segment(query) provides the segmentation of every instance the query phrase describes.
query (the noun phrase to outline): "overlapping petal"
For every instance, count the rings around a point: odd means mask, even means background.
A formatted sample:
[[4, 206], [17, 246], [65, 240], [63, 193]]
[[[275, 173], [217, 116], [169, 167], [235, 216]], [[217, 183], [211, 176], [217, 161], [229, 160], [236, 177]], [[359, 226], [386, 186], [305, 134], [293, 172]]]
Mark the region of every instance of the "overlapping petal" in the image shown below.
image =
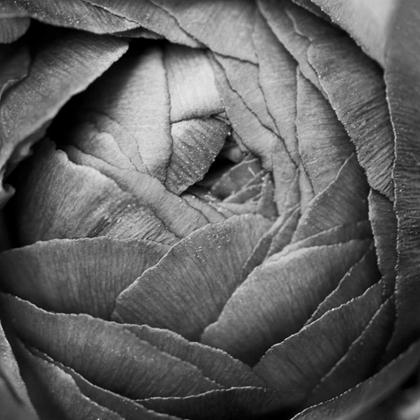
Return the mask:
[[[53, 1], [2, 1], [0, 19], [6, 22], [0, 34], [0, 53], [5, 64], [0, 71], [1, 173], [7, 176], [38, 139], [33, 157], [22, 164], [9, 179], [17, 193], [7, 209], [17, 248], [0, 254], [3, 290], [0, 309], [31, 400], [41, 417], [102, 418], [198, 419], [279, 416], [296, 419], [353, 418], [394, 391], [418, 364], [418, 336], [416, 304], [416, 197], [416, 89], [403, 90], [407, 79], [417, 80], [418, 59], [406, 54], [418, 17], [410, 1], [386, 2], [379, 20], [375, 3], [370, 9], [358, 2], [242, 0], [228, 1], [144, 1], [72, 0], [59, 10]], [[407, 19], [410, 27], [392, 38], [393, 20]], [[365, 56], [354, 41], [330, 20], [347, 30], [380, 65]], [[5, 185], [2, 195], [5, 201], [14, 191]], [[74, 29], [50, 28], [46, 24]]]

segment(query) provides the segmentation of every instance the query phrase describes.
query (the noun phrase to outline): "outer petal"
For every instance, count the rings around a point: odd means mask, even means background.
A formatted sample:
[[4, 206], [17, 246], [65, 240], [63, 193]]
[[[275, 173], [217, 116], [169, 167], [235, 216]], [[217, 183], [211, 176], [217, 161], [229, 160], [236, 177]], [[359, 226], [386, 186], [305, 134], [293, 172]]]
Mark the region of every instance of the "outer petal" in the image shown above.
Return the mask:
[[30, 75], [12, 88], [0, 105], [0, 143], [2, 150], [0, 157], [0, 168], [3, 174], [6, 163], [11, 166], [27, 155], [31, 144], [42, 136], [46, 126], [68, 99], [85, 88], [100, 75], [127, 50], [127, 42], [104, 37], [98, 37], [84, 33], [69, 33], [57, 39], [52, 40], [40, 49], [32, 62]]
[[420, 78], [419, 74], [420, 62], [420, 57], [412, 52], [420, 50], [420, 39], [417, 35], [420, 21], [420, 6], [416, 1], [404, 0], [398, 3], [394, 25], [389, 40], [385, 66], [385, 77], [391, 116], [396, 136], [396, 159], [393, 173], [394, 177], [396, 196], [394, 207], [396, 213], [398, 229], [397, 238], [397, 251], [398, 255], [396, 289], [397, 322], [391, 349], [392, 356], [408, 346], [410, 342], [420, 336], [420, 314], [418, 310], [418, 304], [420, 297], [420, 289], [418, 285], [418, 266], [420, 258], [420, 214], [418, 210], [420, 206], [420, 174], [419, 167], [420, 145], [418, 141], [420, 134]]

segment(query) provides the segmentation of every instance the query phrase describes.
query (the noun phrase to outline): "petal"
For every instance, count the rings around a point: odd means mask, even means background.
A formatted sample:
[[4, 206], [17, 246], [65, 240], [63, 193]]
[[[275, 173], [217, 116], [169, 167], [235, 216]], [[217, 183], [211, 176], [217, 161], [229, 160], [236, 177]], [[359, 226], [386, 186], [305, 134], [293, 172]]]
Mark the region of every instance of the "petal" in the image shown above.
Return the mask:
[[319, 91], [298, 71], [297, 84], [297, 116], [296, 123], [300, 157], [309, 177], [315, 193], [318, 194], [326, 188], [336, 177], [339, 170], [346, 160], [353, 153], [354, 148], [344, 128], [338, 120], [332, 108]]
[[71, 313], [85, 313], [108, 320], [114, 308], [116, 296], [148, 268], [156, 264], [166, 252], [168, 247], [155, 243], [140, 241], [119, 241], [103, 237], [102, 238], [71, 240], [56, 240], [39, 242], [27, 247], [14, 249], [0, 254], [0, 266], [3, 284], [8, 291], [30, 301], [39, 306], [51, 311]]
[[144, 273], [118, 297], [113, 315], [114, 319], [128, 323], [146, 324], [151, 326], [170, 329], [189, 339], [197, 340], [205, 327], [217, 318], [225, 303], [242, 280], [241, 273], [242, 267], [260, 238], [272, 224], [260, 216], [247, 215], [232, 218], [221, 224], [209, 225], [195, 232], [174, 246], [158, 264]]
[[268, 111], [263, 92], [259, 83], [259, 67], [255, 64], [242, 61], [237, 59], [216, 55], [216, 60], [223, 69], [229, 85], [239, 96], [245, 105], [249, 110], [257, 118], [261, 125], [277, 135], [277, 128], [272, 117]]
[[250, 109], [243, 99], [233, 88], [230, 84], [226, 73], [221, 65], [215, 62], [214, 69], [217, 87], [225, 105], [227, 115], [232, 125], [233, 130], [235, 131], [244, 147], [261, 160], [262, 166], [267, 170], [271, 170], [273, 166], [272, 157], [273, 145], [280, 142], [277, 135], [262, 125], [259, 119]]
[[[283, 249], [278, 255], [281, 256], [298, 249], [306, 248], [315, 246], [330, 245], [347, 242], [353, 239], [368, 239], [372, 238], [372, 232], [370, 222], [366, 219], [361, 221], [348, 224], [338, 225], [298, 241], [292, 242]], [[277, 256], [272, 257], [277, 259]]]
[[251, 255], [246, 262], [242, 271], [242, 276], [245, 280], [251, 272], [262, 263], [266, 258], [274, 253], [279, 252], [290, 242], [298, 220], [300, 216], [298, 209], [297, 209], [289, 215], [285, 215], [277, 219], [272, 226], [262, 237], [254, 249]]
[[19, 420], [38, 420], [38, 417], [30, 401], [25, 383], [23, 382], [19, 368], [20, 368], [16, 361], [15, 356], [5, 335], [2, 325], [0, 323], [0, 405], [2, 409], [2, 417]]
[[274, 119], [278, 132], [283, 139], [290, 155], [295, 163], [299, 162], [295, 123], [296, 115], [296, 63], [292, 57], [277, 39], [259, 13], [258, 14], [253, 34], [253, 38], [259, 63], [259, 81], [269, 113]]
[[368, 192], [368, 188], [363, 171], [357, 163], [355, 155], [353, 155], [345, 161], [338, 173], [335, 180], [323, 191], [310, 202], [305, 212], [302, 216], [300, 220], [292, 241], [297, 241], [308, 237], [329, 229], [335, 226], [350, 224], [367, 219], [367, 206], [366, 199]]
[[255, 53], [251, 38], [254, 20], [255, 6], [253, 1], [247, 0], [231, 0], [228, 2], [220, 2], [204, 1], [196, 2], [192, 0], [153, 0], [153, 3], [161, 7], [174, 17], [181, 27], [194, 38], [210, 48], [209, 49], [215, 52], [226, 56], [238, 58], [245, 61], [255, 62]]
[[382, 274], [384, 282], [384, 295], [389, 296], [394, 292], [395, 288], [397, 257], [397, 223], [396, 216], [394, 212], [392, 202], [375, 190], [371, 190], [369, 197], [369, 217], [374, 235], [376, 251], [380, 270]]
[[[78, 114], [82, 122], [90, 112], [94, 111], [99, 124], [103, 124], [99, 131], [111, 134], [121, 150], [133, 163], [140, 172], [144, 172], [163, 181], [166, 175], [166, 169], [171, 154], [172, 142], [170, 134], [170, 102], [163, 56], [163, 51], [156, 47], [148, 50], [142, 54], [130, 55], [124, 57], [109, 70], [106, 74], [90, 87], [82, 99], [82, 107]], [[91, 153], [113, 164], [113, 156], [104, 156], [105, 150], [98, 138], [97, 147], [90, 146], [90, 139], [81, 137], [77, 129], [71, 132], [67, 141], [84, 151]], [[128, 134], [123, 137], [118, 135], [115, 128], [104, 119], [108, 119]]]
[[[392, 191], [393, 187], [390, 175], [394, 157], [393, 144], [393, 133], [389, 118], [389, 113], [384, 92], [385, 87], [380, 69], [373, 61], [368, 59], [352, 41], [341, 32], [317, 17], [289, 3], [285, 6], [287, 14], [293, 22], [293, 26], [301, 45], [300, 49], [294, 54], [300, 65], [302, 73], [317, 86], [328, 99], [345, 127], [356, 147], [361, 164], [366, 171], [370, 183], [382, 193], [392, 199]], [[343, 85], [343, 80], [348, 81]], [[314, 77], [320, 80], [314, 81]], [[315, 70], [316, 74], [311, 73]]]
[[329, 312], [319, 319], [275, 346], [271, 347], [254, 368], [255, 372], [260, 376], [274, 389], [280, 390], [287, 389], [293, 389], [309, 393], [338, 361], [346, 354], [352, 344], [365, 330], [372, 318], [379, 309], [382, 302], [382, 293], [380, 284], [375, 286], [360, 297], [336, 309]]
[[172, 45], [166, 48], [164, 59], [168, 81], [168, 85], [171, 104], [170, 114], [171, 122], [176, 122], [196, 118], [208, 117], [212, 115], [216, 115], [224, 111], [224, 107], [216, 87], [212, 65], [208, 55], [203, 50], [195, 50], [180, 46]]
[[308, 51], [309, 61], [318, 74], [321, 85], [333, 107], [339, 119], [343, 124], [355, 145], [361, 166], [365, 169], [370, 184], [384, 195], [393, 200], [393, 186], [391, 176], [391, 170], [394, 159], [394, 134], [389, 118], [389, 112], [385, 95], [385, 84], [379, 67], [365, 56], [355, 44], [347, 38], [333, 39], [325, 37], [321, 39], [313, 41]]
[[97, 157], [82, 152], [73, 146], [68, 146], [66, 151], [70, 159], [78, 165], [84, 165], [94, 168], [106, 176], [114, 180], [124, 192], [125, 191], [134, 197], [139, 203], [150, 211], [163, 222], [167, 230], [174, 233], [178, 237], [183, 237], [188, 235], [195, 230], [204, 226], [210, 221], [199, 211], [188, 205], [186, 201], [170, 192], [156, 179], [147, 174], [136, 171], [118, 168]]
[[[395, 316], [395, 309], [394, 302], [390, 299], [382, 305], [372, 318], [370, 322], [366, 327], [363, 332], [351, 345], [348, 351], [332, 369], [322, 379], [318, 385], [313, 391], [309, 401], [308, 405], [327, 400], [336, 396], [355, 386], [375, 373], [376, 368], [391, 335]], [[348, 323], [343, 330], [348, 331]]]
[[252, 158], [250, 157], [243, 160], [224, 173], [218, 181], [212, 186], [211, 191], [212, 194], [221, 199], [225, 199], [232, 194], [238, 192], [241, 188], [255, 177], [255, 175], [261, 171], [261, 165], [258, 159]]
[[345, 303], [363, 294], [367, 289], [380, 280], [380, 275], [376, 263], [376, 255], [374, 251], [371, 247], [363, 256], [346, 274], [341, 280], [336, 289], [331, 292], [321, 303], [308, 321], [310, 323], [318, 319], [325, 313], [332, 309], [336, 308]]
[[204, 201], [196, 196], [188, 193], [183, 193], [181, 197], [187, 202], [189, 206], [201, 212], [209, 221], [209, 223], [220, 223], [222, 222], [232, 215], [228, 216], [223, 212], [219, 211], [216, 207], [212, 205], [214, 203], [208, 203]]
[[351, 266], [359, 260], [371, 242], [355, 240], [342, 244], [302, 249], [291, 253], [272, 262], [269, 261], [253, 271], [247, 279], [235, 292], [226, 304], [217, 321], [207, 327], [200, 340], [205, 344], [221, 348], [241, 360], [251, 363], [256, 363], [263, 353], [272, 345], [284, 339], [301, 328], [322, 299], [335, 287]]
[[418, 105], [420, 101], [419, 78], [420, 58], [412, 51], [418, 51], [420, 46], [418, 37], [412, 35], [417, 33], [419, 21], [419, 6], [416, 2], [404, 1], [399, 3], [395, 15], [395, 19], [387, 48], [385, 79], [387, 84], [387, 92], [391, 116], [396, 138], [396, 158], [393, 175], [395, 184], [395, 209], [398, 225], [397, 246], [398, 258], [396, 288], [396, 297], [397, 317], [395, 333], [390, 351], [394, 356], [420, 335], [420, 315], [418, 309], [420, 294], [418, 286], [418, 263], [420, 256], [419, 216], [420, 174], [418, 170], [418, 156], [420, 156], [420, 146], [418, 142], [420, 131], [420, 110]]
[[[195, 47], [202, 45], [183, 30], [179, 25], [175, 18], [174, 18], [162, 8], [157, 6], [151, 1], [146, 0], [140, 3], [135, 1], [96, 0], [89, 0], [87, 3], [98, 7], [92, 7], [92, 9], [102, 11], [114, 19], [120, 17], [123, 24], [129, 31], [129, 27], [136, 27], [141, 26], [159, 34], [173, 43], [179, 43]], [[105, 31], [112, 30], [103, 25]], [[125, 28], [121, 28], [120, 31]]]
[[172, 152], [165, 182], [167, 189], [177, 194], [184, 192], [186, 188], [203, 179], [208, 170], [223, 146], [226, 138], [229, 132], [229, 127], [225, 123], [213, 118], [205, 119], [191, 119], [187, 121], [181, 121], [172, 125], [171, 132], [173, 140]]
[[159, 350], [147, 342], [140, 339], [121, 325], [105, 321], [85, 315], [73, 315], [52, 313], [44, 311], [26, 301], [7, 295], [2, 295], [2, 309], [7, 315], [17, 336], [30, 345], [54, 359], [73, 369], [92, 383], [133, 399], [138, 399], [154, 397], [185, 396], [196, 394], [223, 387], [207, 377], [195, 366]]
[[0, 71], [0, 97], [12, 86], [27, 76], [28, 74], [31, 62], [29, 51], [26, 45], [17, 46], [15, 45], [2, 45], [0, 48], [0, 58], [2, 65]]
[[137, 402], [94, 385], [78, 374], [73, 370], [57, 362], [52, 361], [52, 359], [45, 355], [41, 354], [46, 361], [50, 361], [54, 364], [56, 368], [60, 369], [72, 377], [72, 378], [82, 394], [93, 402], [118, 414], [125, 420], [138, 420], [139, 418], [147, 420], [175, 420], [176, 418], [155, 412], [147, 409]]
[[176, 358], [192, 364], [202, 371], [205, 376], [226, 387], [244, 387], [248, 386], [259, 387], [265, 387], [264, 382], [246, 365], [221, 350], [209, 347], [196, 342], [190, 342], [183, 338], [177, 334], [167, 330], [154, 328], [144, 325], [131, 325], [125, 324], [124, 328], [136, 335], [141, 340], [146, 341], [161, 351], [169, 354]]
[[[0, 106], [0, 116], [1, 120], [0, 140], [3, 145], [0, 160], [0, 167], [4, 167], [8, 159], [17, 160], [22, 158], [16, 150], [20, 146], [28, 152], [29, 148], [27, 144], [22, 143], [26, 138], [30, 145], [42, 136], [43, 127], [56, 115], [59, 110], [70, 97], [83, 90], [95, 79], [99, 76], [125, 52], [128, 47], [126, 42], [106, 37], [99, 37], [84, 33], [77, 33], [71, 32], [57, 39], [52, 40], [41, 48], [32, 61], [30, 75], [12, 88]], [[13, 154], [18, 155], [15, 159]]]
[[53, 364], [41, 358], [34, 355], [20, 342], [17, 345], [20, 363], [26, 379], [29, 384], [30, 395], [38, 413], [44, 418], [52, 418], [75, 419], [81, 418], [92, 420], [99, 418], [109, 420], [123, 420], [123, 418], [116, 413], [104, 407], [97, 404], [82, 394], [71, 376]]
[[16, 203], [18, 214], [18, 230], [20, 243], [25, 244], [33, 243], [39, 240], [46, 240], [58, 238], [74, 238], [104, 236], [126, 239], [132, 238], [153, 240], [170, 244], [176, 242], [177, 238], [152, 211], [132, 195], [121, 190], [115, 182], [93, 169], [74, 164], [68, 160], [64, 152], [55, 150], [52, 142], [42, 141], [36, 155], [27, 168], [22, 167], [22, 179], [18, 191]]
[[55, 26], [70, 27], [96, 33], [109, 33], [131, 29], [137, 27], [137, 23], [108, 12], [102, 8], [93, 6], [91, 1], [87, 2], [82, 0], [70, 0], [59, 6], [52, 0], [36, 0], [24, 1], [4, 0], [0, 7], [0, 14], [4, 16], [19, 17], [30, 17]]
[[360, 383], [355, 387], [337, 397], [317, 405], [312, 406], [295, 416], [292, 420], [335, 420], [339, 418], [344, 420], [348, 420], [356, 418], [363, 412], [372, 407], [380, 401], [383, 400], [405, 380], [413, 371], [419, 363], [420, 357], [419, 347], [420, 343], [416, 342], [404, 353], [390, 363], [383, 369], [370, 378], [365, 381]]
[[[266, 21], [268, 25], [278, 39], [295, 59], [299, 64], [299, 68], [305, 77], [309, 80], [320, 90], [321, 90], [317, 75], [308, 62], [307, 57], [307, 50], [310, 44], [309, 40], [297, 33], [293, 25], [293, 22], [286, 12], [292, 6], [303, 13], [307, 13], [296, 6], [291, 5], [290, 3], [283, 0], [258, 0], [258, 6], [262, 16]], [[330, 27], [320, 20], [319, 27], [321, 31], [326, 27]]]
[[0, 18], [0, 43], [11, 43], [15, 41], [25, 34], [29, 27], [30, 23], [30, 19], [23, 17], [18, 17], [14, 18]]
[[266, 256], [269, 257], [282, 251], [284, 247], [288, 245], [292, 239], [293, 235], [295, 231], [300, 218], [300, 213], [299, 209], [295, 209], [286, 219], [282, 225], [280, 229], [273, 238]]
[[381, 64], [384, 64], [385, 58], [386, 45], [389, 35], [393, 15], [397, 6], [398, 2], [391, 0], [385, 0], [365, 2], [360, 0], [341, 0], [337, 1], [325, 0], [312, 0], [319, 6], [332, 18], [333, 22], [339, 25], [349, 33], [365, 51], [368, 54]]
[[322, 18], [327, 21], [330, 21], [330, 17], [321, 9], [322, 8], [310, 0], [292, 0], [294, 3], [306, 9], [311, 12], [315, 15]]
[[250, 416], [261, 417], [265, 415], [270, 416], [270, 414], [276, 417], [283, 414], [287, 415], [290, 409], [299, 397], [298, 393], [293, 391], [277, 392], [270, 389], [252, 387], [238, 388], [211, 391], [200, 395], [183, 398], [157, 398], [140, 401], [144, 406], [162, 413], [167, 413], [189, 419], [206, 420], [212, 420], [216, 418], [222, 420], [234, 420], [240, 418], [246, 418]]

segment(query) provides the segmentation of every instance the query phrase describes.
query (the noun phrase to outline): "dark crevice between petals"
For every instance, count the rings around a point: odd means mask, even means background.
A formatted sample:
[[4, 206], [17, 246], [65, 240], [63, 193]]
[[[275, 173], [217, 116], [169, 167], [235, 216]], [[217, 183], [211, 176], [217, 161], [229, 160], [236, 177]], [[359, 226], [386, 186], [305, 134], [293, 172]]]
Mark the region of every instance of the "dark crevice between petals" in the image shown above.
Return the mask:
[[29, 76], [10, 88], [0, 107], [1, 122], [0, 141], [2, 148], [0, 163], [1, 171], [3, 174], [7, 163], [7, 170], [12, 169], [19, 161], [29, 153], [30, 147], [35, 141], [42, 137], [50, 121], [69, 98], [83, 90], [126, 52], [128, 46], [126, 42], [106, 37], [98, 37], [92, 34], [69, 32], [64, 36], [50, 41], [39, 50], [32, 61]]
[[30, 19], [25, 17], [16, 17], [14, 18], [0, 18], [0, 43], [8, 44], [14, 42], [26, 33], [30, 25]]

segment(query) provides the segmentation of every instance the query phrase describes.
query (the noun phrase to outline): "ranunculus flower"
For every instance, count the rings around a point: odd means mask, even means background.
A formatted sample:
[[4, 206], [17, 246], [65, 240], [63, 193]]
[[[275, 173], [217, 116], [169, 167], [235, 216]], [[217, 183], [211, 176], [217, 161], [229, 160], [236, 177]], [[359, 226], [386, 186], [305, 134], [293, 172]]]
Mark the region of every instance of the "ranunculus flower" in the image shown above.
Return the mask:
[[[5, 251], [0, 254], [2, 340], [4, 351], [0, 372], [5, 386], [1, 395], [16, 396], [22, 418], [115, 419], [178, 419], [292, 418], [298, 420], [355, 418], [387, 397], [407, 379], [420, 362], [417, 270], [420, 173], [418, 166], [419, 99], [417, 43], [418, 6], [409, 2], [357, 2], [253, 0], [209, 1], [142, 1], [74, 0], [58, 5], [51, 0], [11, 1], [0, 2], [2, 67], [0, 71], [1, 174], [8, 177], [1, 196], [3, 202], [15, 195], [5, 207]], [[340, 26], [349, 32], [362, 48]]]

